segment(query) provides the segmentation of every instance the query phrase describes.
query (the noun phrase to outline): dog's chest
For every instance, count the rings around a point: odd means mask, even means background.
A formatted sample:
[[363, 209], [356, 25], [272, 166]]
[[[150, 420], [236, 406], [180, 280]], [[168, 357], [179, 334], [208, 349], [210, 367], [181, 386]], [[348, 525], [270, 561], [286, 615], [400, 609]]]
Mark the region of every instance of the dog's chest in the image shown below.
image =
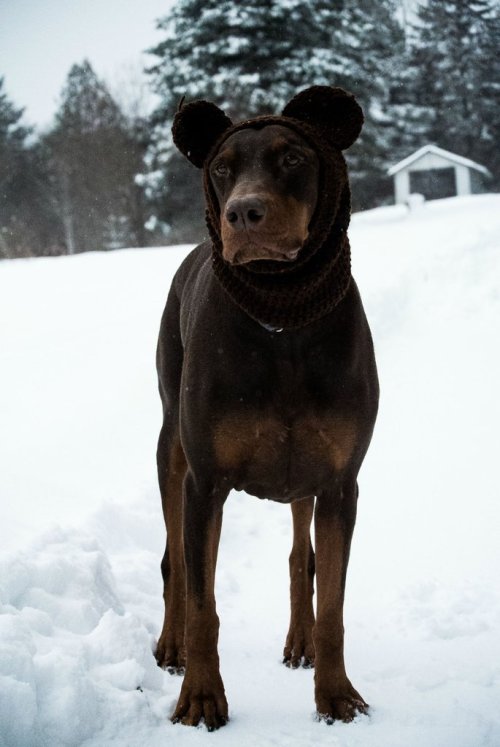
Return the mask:
[[236, 487], [255, 494], [284, 500], [316, 491], [317, 486], [332, 476], [341, 473], [348, 465], [355, 451], [358, 437], [356, 422], [352, 417], [329, 415], [301, 415], [289, 423], [274, 413], [259, 412], [245, 413], [231, 413], [216, 420], [212, 432], [212, 441], [216, 465], [222, 474], [232, 478]]

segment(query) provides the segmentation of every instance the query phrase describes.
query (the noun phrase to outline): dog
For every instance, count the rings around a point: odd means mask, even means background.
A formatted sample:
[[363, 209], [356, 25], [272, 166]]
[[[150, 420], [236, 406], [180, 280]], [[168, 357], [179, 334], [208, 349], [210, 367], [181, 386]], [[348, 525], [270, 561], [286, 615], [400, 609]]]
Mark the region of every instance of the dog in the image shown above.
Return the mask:
[[[354, 96], [337, 87], [313, 86], [295, 96], [279, 115], [262, 116], [235, 124], [211, 102], [197, 101], [181, 105], [173, 124], [174, 143], [194, 165], [203, 169], [209, 239], [192, 251], [175, 275], [161, 322], [156, 362], [164, 417], [157, 450], [158, 477], [168, 538], [163, 563], [165, 619], [155, 655], [159, 666], [185, 675], [172, 721], [194, 726], [203, 721], [210, 731], [228, 722], [228, 707], [220, 672], [217, 646], [219, 625], [214, 596], [214, 579], [224, 502], [232, 488], [291, 505], [294, 535], [290, 559], [291, 619], [283, 656], [287, 666], [315, 666], [315, 704], [320, 719], [350, 721], [359, 713], [367, 713], [368, 706], [346, 675], [343, 652], [343, 604], [347, 567], [358, 498], [357, 476], [371, 439], [377, 413], [379, 390], [372, 338], [356, 284], [351, 276], [347, 228], [350, 216], [350, 191], [343, 151], [357, 139], [363, 123], [363, 113]], [[316, 616], [312, 604], [315, 575], [317, 588]], [[315, 553], [309, 535], [314, 516]]]

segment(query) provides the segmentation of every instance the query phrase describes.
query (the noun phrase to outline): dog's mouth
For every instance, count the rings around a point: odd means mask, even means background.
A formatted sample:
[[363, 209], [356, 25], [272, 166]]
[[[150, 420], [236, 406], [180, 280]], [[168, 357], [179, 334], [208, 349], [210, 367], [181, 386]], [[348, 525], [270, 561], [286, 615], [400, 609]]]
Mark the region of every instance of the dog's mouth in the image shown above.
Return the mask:
[[279, 250], [260, 245], [253, 244], [249, 244], [224, 258], [232, 265], [241, 265], [256, 261], [266, 261], [271, 260], [281, 262], [292, 262], [296, 260], [299, 254], [301, 247], [288, 250]]
[[286, 263], [294, 262], [297, 258], [303, 245], [303, 240], [295, 239], [287, 236], [273, 237], [269, 236], [255, 237], [248, 234], [244, 237], [240, 237], [236, 240], [223, 240], [223, 257], [230, 265], [241, 265], [257, 261], [274, 261]]

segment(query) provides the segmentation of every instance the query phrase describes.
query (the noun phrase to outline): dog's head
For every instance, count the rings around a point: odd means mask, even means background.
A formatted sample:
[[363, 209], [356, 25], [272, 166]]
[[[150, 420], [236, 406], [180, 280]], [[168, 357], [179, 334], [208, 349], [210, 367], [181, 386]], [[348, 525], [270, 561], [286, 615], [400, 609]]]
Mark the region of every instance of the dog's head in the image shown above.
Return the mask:
[[[173, 129], [174, 142], [182, 153], [197, 167], [204, 168], [207, 203], [218, 223], [217, 230], [222, 242], [222, 255], [229, 264], [246, 264], [255, 260], [270, 260], [288, 263], [295, 262], [310, 233], [310, 228], [319, 203], [331, 200], [330, 213], [336, 210], [347, 175], [341, 151], [347, 148], [358, 138], [363, 122], [362, 110], [352, 95], [339, 88], [315, 86], [298, 94], [285, 107], [281, 116], [263, 116], [234, 125], [221, 109], [207, 101], [196, 101], [181, 107], [174, 120]], [[333, 184], [325, 182], [325, 171], [334, 175]]]

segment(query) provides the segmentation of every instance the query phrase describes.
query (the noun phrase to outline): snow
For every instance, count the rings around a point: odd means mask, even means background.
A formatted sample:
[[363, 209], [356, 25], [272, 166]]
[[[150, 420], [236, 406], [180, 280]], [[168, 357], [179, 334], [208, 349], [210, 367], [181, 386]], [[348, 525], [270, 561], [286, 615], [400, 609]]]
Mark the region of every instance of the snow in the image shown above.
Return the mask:
[[151, 652], [162, 621], [160, 563], [165, 537], [155, 474], [154, 456], [161, 415], [154, 368], [156, 334], [170, 279], [188, 247], [121, 251], [60, 258], [5, 261], [0, 264], [0, 430], [2, 523], [0, 529], [0, 747], [93, 747], [221, 744], [242, 747], [327, 745], [337, 747], [497, 747], [500, 742], [500, 695], [499, 492], [497, 483], [500, 359], [499, 195], [432, 201], [411, 213], [399, 206], [354, 215], [350, 232], [354, 270], [374, 334], [382, 391], [380, 414], [372, 444], [360, 476], [360, 503], [349, 571], [346, 605], [346, 660], [351, 679], [371, 706], [371, 715], [348, 725], [315, 722], [312, 671], [286, 669], [279, 663], [288, 624], [288, 561], [292, 522], [287, 508], [233, 492], [226, 505], [217, 578], [221, 665], [232, 721], [216, 734], [168, 722], [182, 681], [157, 669]]

